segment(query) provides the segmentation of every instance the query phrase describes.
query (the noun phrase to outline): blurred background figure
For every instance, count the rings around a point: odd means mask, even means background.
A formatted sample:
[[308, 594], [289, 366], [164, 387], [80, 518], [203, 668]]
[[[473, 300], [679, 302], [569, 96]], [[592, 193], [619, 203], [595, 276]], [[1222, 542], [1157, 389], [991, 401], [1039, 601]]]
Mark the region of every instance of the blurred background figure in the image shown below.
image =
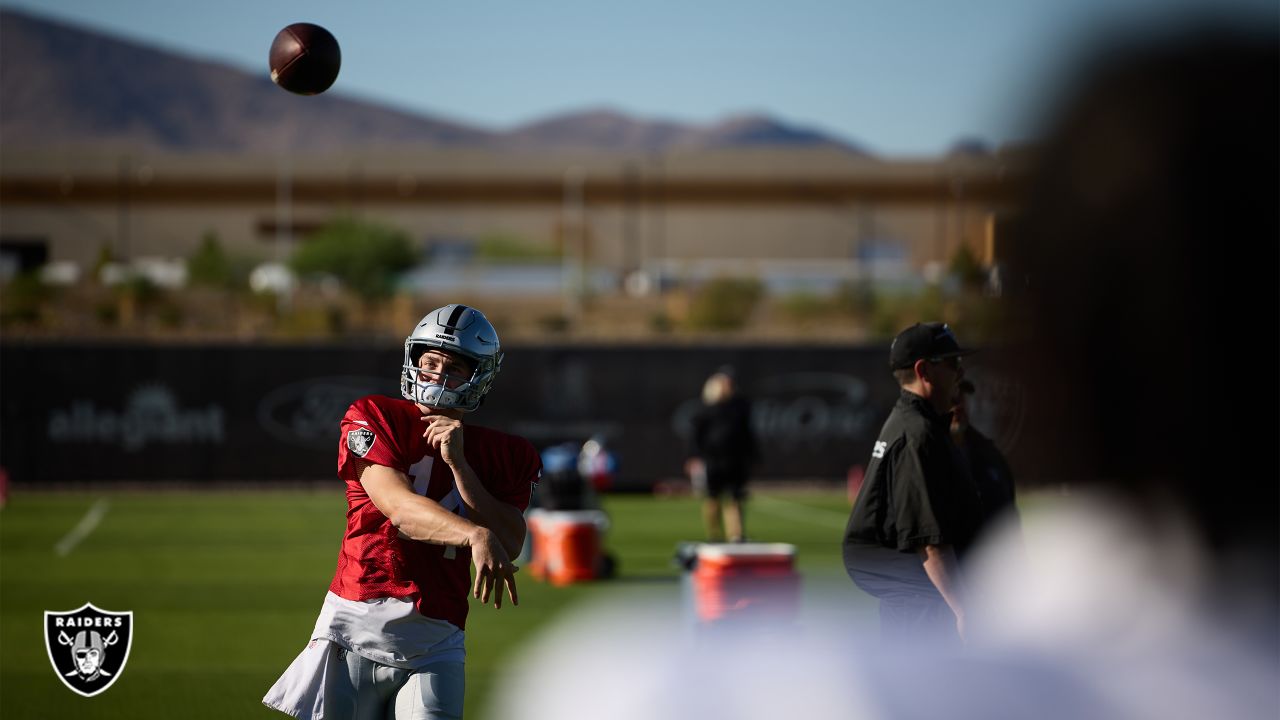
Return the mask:
[[[603, 546], [611, 523], [586, 470], [597, 465], [594, 461], [607, 452], [596, 435], [581, 447], [573, 441], [546, 447], [542, 452], [543, 471], [527, 517], [529, 532], [520, 559], [534, 579], [546, 580], [558, 585], [614, 577], [617, 564], [616, 557]], [[595, 446], [589, 454], [586, 447], [594, 442]], [[594, 462], [584, 464], [584, 457]]]
[[751, 407], [749, 399], [738, 391], [733, 368], [727, 366], [719, 369], [705, 380], [703, 391], [703, 408], [693, 417], [690, 456], [685, 466], [697, 492], [704, 494], [703, 517], [707, 540], [713, 542], [742, 542], [745, 538], [744, 509], [748, 476], [751, 466], [758, 457], [757, 443], [751, 423]]
[[969, 466], [971, 476], [979, 492], [984, 525], [1006, 513], [1016, 513], [1016, 493], [1012, 471], [1006, 459], [992, 440], [971, 425], [969, 413], [969, 403], [977, 388], [966, 378], [959, 383], [952, 410], [951, 433], [953, 442]]
[[580, 446], [573, 442], [565, 442], [545, 448], [542, 452], [543, 472], [537, 490], [534, 494], [534, 506], [544, 510], [563, 511], [599, 509], [599, 502], [595, 492], [579, 468]]
[[595, 433], [582, 446], [577, 456], [578, 472], [589, 486], [597, 492], [604, 492], [609, 490], [613, 485], [617, 468], [617, 460], [606, 444], [606, 437], [601, 433]]

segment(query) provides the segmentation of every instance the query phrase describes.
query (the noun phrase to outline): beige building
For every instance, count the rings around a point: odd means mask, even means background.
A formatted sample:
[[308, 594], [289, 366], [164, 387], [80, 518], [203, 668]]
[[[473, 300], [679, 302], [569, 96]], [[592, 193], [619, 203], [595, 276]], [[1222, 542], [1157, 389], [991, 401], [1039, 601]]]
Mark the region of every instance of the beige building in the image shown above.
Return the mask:
[[465, 248], [495, 235], [555, 251], [566, 243], [572, 257], [619, 280], [639, 269], [673, 278], [771, 269], [796, 278], [893, 274], [927, 274], [965, 242], [980, 258], [989, 254], [991, 217], [1011, 202], [1013, 170], [1004, 156], [959, 156], [930, 160], [881, 160], [835, 150], [771, 149], [629, 155], [507, 154], [488, 151], [385, 151], [329, 157], [234, 157], [93, 152], [29, 153], [7, 146], [0, 162], [0, 249], [8, 268], [56, 261], [88, 270], [106, 245], [121, 259], [188, 257], [207, 233], [214, 233], [230, 253], [280, 260], [313, 229], [340, 214], [349, 213], [400, 228], [421, 245], [426, 258], [433, 247]]

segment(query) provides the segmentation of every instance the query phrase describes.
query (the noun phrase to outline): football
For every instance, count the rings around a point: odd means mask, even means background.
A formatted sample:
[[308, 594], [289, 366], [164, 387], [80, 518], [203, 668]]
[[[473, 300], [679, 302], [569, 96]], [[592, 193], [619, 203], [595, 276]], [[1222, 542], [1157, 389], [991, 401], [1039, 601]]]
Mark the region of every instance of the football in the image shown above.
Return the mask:
[[324, 92], [334, 83], [339, 72], [341, 61], [340, 49], [336, 39], [326, 28], [310, 23], [294, 23], [281, 30], [272, 43], [269, 55], [270, 74], [273, 82], [288, 91], [303, 95], [314, 95]]

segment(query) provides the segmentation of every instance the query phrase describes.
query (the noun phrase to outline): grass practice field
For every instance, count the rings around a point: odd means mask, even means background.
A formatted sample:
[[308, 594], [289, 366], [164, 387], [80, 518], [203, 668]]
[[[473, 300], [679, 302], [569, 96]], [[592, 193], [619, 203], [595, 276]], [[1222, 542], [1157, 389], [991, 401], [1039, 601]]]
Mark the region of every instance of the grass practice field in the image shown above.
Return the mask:
[[[15, 493], [0, 518], [0, 718], [285, 718], [259, 704], [262, 695], [305, 644], [331, 578], [344, 522], [345, 503], [339, 485], [331, 491], [195, 492], [108, 491], [64, 493]], [[605, 543], [620, 561], [617, 579], [557, 588], [517, 575], [521, 606], [496, 610], [474, 602], [468, 622], [467, 716], [481, 719], [512, 655], [546, 625], [580, 603], [608, 598], [610, 593], [679, 595], [681, 571], [671, 563], [677, 542], [702, 538], [696, 499], [610, 495], [604, 502], [613, 524]], [[805, 594], [817, 589], [847, 594], [850, 613], [874, 614], [874, 601], [857, 591], [844, 575], [838, 545], [849, 505], [842, 491], [759, 491], [748, 506], [748, 533], [754, 540], [795, 544]], [[55, 677], [43, 641], [43, 612], [74, 610], [87, 602], [108, 611], [134, 611], [134, 644], [120, 679], [100, 696], [85, 698], [71, 692]], [[68, 537], [90, 512], [101, 519], [83, 538]]]

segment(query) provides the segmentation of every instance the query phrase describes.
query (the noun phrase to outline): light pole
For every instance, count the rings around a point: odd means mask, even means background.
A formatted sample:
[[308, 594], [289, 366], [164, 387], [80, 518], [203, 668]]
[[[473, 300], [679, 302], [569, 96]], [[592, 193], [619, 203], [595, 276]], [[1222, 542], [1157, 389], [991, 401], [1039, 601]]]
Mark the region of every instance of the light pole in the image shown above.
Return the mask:
[[[584, 195], [585, 171], [580, 166], [571, 166], [565, 170], [563, 180], [562, 259], [562, 281], [564, 296], [564, 316], [571, 321], [578, 320], [581, 310], [583, 276], [582, 267], [585, 260], [585, 230]], [[572, 253], [576, 250], [580, 254], [576, 261]]]
[[[287, 150], [279, 158], [277, 171], [276, 204], [276, 262], [283, 267], [286, 263], [292, 244], [293, 223], [292, 218], [292, 175], [291, 156]], [[276, 297], [277, 312], [284, 312], [291, 304], [291, 293], [277, 292]]]

